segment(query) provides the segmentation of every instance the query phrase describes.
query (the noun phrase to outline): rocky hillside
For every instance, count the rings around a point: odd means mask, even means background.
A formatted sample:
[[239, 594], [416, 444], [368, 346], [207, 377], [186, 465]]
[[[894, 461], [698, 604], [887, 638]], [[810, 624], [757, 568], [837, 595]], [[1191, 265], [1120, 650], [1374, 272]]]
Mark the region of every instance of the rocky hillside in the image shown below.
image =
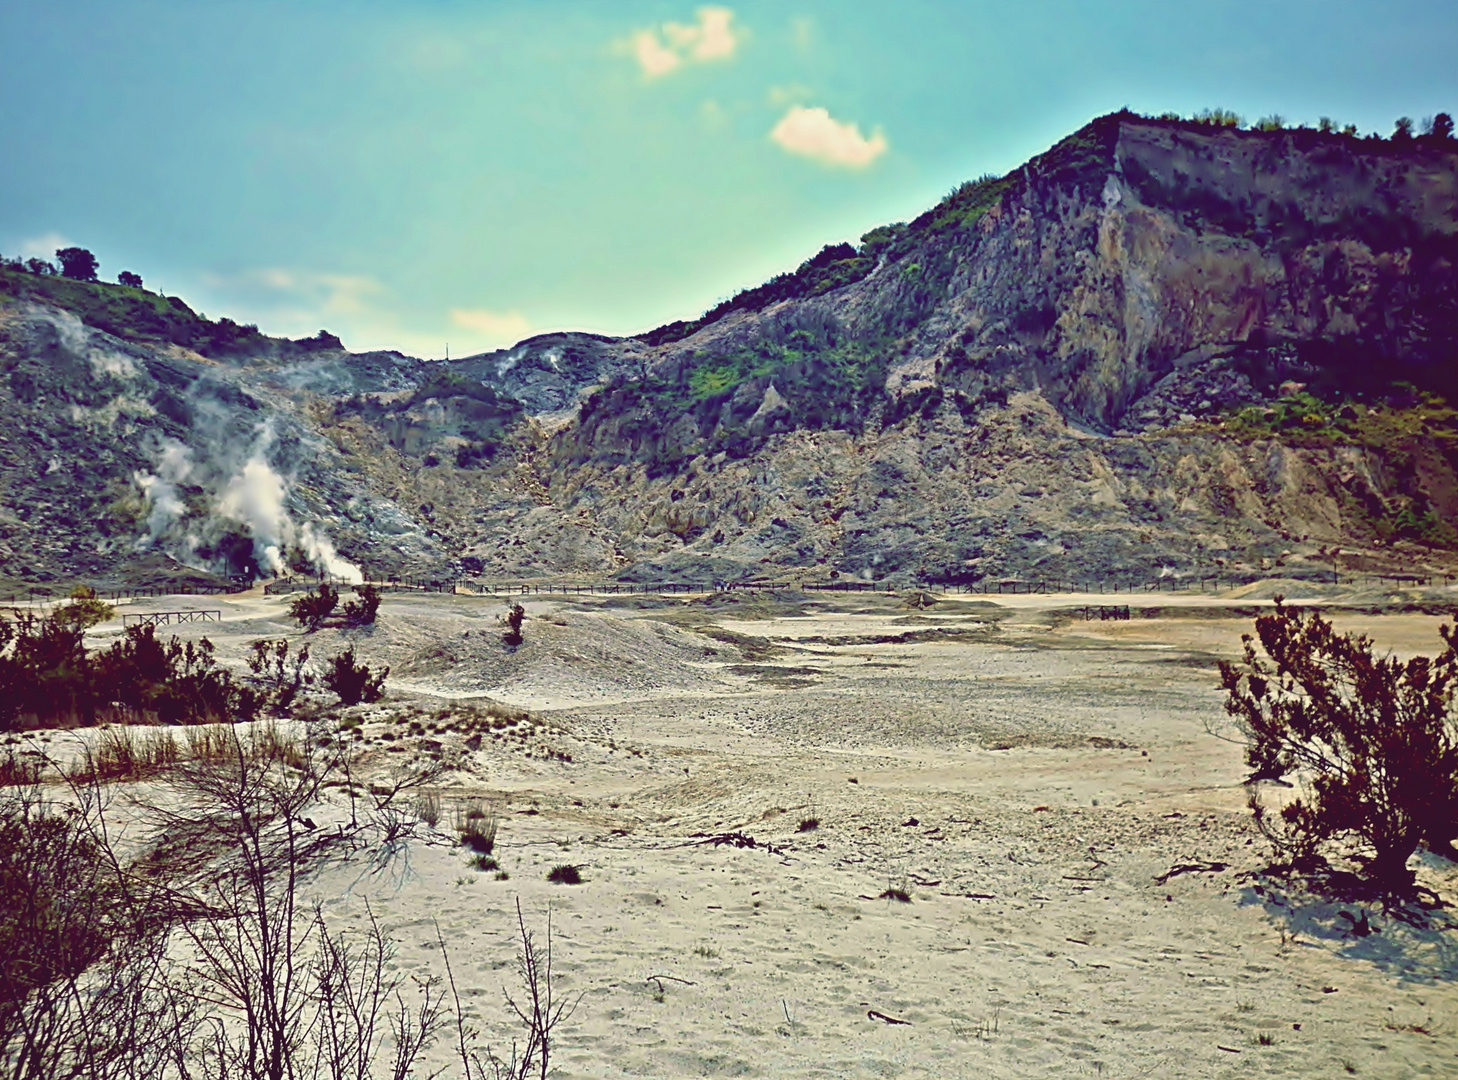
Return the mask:
[[246, 329], [160, 328], [118, 309], [155, 302], [140, 291], [93, 285], [82, 300], [5, 271], [0, 321], [3, 415], [0, 573], [22, 580], [177, 572], [254, 575], [328, 564], [338, 572], [531, 576], [977, 580], [990, 576], [1093, 578], [1111, 574], [1313, 572], [1332, 565], [1447, 565], [1458, 533], [1458, 429], [1448, 405], [1458, 379], [1458, 144], [1420, 139], [1401, 144], [1307, 131], [1249, 132], [1117, 114], [1099, 119], [1013, 174], [966, 184], [921, 217], [837, 246], [700, 317], [627, 340], [558, 333], [448, 364], [344, 351], [335, 338], [282, 343]]

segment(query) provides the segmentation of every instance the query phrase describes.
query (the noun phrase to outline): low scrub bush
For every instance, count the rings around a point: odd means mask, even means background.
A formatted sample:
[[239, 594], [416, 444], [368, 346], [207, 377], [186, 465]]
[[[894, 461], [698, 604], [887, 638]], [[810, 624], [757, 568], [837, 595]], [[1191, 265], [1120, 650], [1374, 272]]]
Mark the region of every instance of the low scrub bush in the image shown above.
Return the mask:
[[12, 730], [27, 724], [94, 724], [101, 715], [174, 724], [250, 719], [258, 713], [262, 698], [216, 663], [213, 646], [207, 638], [185, 642], [175, 637], [163, 642], [152, 625], [128, 627], [123, 636], [104, 651], [89, 653], [84, 646], [84, 631], [104, 616], [94, 600], [81, 598], [44, 617], [20, 611], [11, 618], [0, 617], [0, 730]]
[[517, 603], [511, 605], [505, 617], [507, 628], [502, 637], [503, 643], [513, 649], [523, 644], [524, 639], [522, 631], [522, 625], [526, 615], [524, 607]]
[[366, 584], [354, 587], [357, 599], [346, 602], [342, 610], [342, 614], [344, 625], [354, 627], [370, 625], [375, 622], [382, 595], [376, 587]]
[[289, 606], [289, 615], [309, 632], [317, 631], [335, 610], [339, 601], [339, 594], [327, 582], [320, 584], [316, 590], [294, 599]]
[[581, 867], [574, 864], [562, 864], [554, 867], [547, 873], [547, 881], [556, 884], [576, 885], [582, 883]]
[[1238, 664], [1220, 662], [1221, 685], [1227, 694], [1226, 710], [1244, 739], [1253, 782], [1298, 775], [1303, 794], [1272, 814], [1253, 787], [1250, 803], [1257, 825], [1294, 869], [1317, 870], [1326, 864], [1325, 854], [1338, 841], [1352, 842], [1369, 883], [1387, 895], [1410, 892], [1414, 881], [1406, 863], [1424, 839], [1437, 850], [1456, 855], [1450, 841], [1458, 834], [1458, 722], [1453, 699], [1458, 668], [1458, 631], [1444, 624], [1439, 631], [1446, 648], [1435, 658], [1420, 655], [1407, 660], [1374, 655], [1371, 638], [1339, 632], [1317, 614], [1289, 607], [1277, 596], [1274, 613], [1256, 619], [1256, 635], [1244, 635], [1244, 659]]
[[331, 659], [322, 680], [326, 688], [336, 695], [341, 705], [350, 706], [361, 703], [372, 703], [380, 700], [384, 693], [383, 686], [389, 671], [389, 666], [374, 674], [368, 666], [358, 663], [352, 646], [344, 652]]

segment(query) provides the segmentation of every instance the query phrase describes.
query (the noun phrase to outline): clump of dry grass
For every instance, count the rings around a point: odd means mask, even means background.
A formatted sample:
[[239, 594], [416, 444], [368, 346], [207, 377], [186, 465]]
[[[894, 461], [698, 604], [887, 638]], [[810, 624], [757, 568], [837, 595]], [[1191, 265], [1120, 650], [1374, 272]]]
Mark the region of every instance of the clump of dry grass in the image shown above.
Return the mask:
[[275, 722], [250, 726], [223, 724], [198, 725], [185, 729], [181, 743], [171, 729], [121, 725], [105, 728], [87, 751], [82, 764], [70, 777], [75, 782], [136, 780], [158, 775], [186, 761], [205, 763], [240, 759], [275, 762], [297, 769], [304, 767], [306, 755], [297, 738]]
[[442, 815], [442, 801], [439, 794], [435, 792], [423, 792], [414, 800], [413, 810], [417, 819], [433, 828], [438, 825]]
[[551, 883], [573, 885], [582, 883], [581, 867], [574, 864], [562, 864], [554, 867], [547, 873], [547, 880]]
[[476, 853], [489, 855], [493, 851], [498, 825], [497, 814], [481, 800], [473, 800], [465, 805], [456, 807], [454, 828], [462, 843]]
[[171, 730], [117, 725], [104, 728], [86, 754], [83, 766], [75, 779], [80, 782], [140, 779], [160, 773], [176, 764], [181, 752]]

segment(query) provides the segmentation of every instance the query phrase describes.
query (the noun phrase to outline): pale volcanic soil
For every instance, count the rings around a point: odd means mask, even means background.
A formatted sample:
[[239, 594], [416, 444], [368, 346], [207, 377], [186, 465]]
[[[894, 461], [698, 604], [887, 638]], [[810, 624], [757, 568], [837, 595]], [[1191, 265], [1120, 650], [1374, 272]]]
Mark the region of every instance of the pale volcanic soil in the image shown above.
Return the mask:
[[[502, 987], [514, 988], [516, 901], [539, 931], [551, 910], [558, 991], [583, 994], [554, 1056], [561, 1077], [1458, 1076], [1458, 935], [1441, 912], [1422, 929], [1371, 909], [1376, 934], [1356, 939], [1341, 912], [1358, 908], [1275, 891], [1254, 876], [1269, 854], [1249, 823], [1241, 748], [1206, 731], [1223, 717], [1214, 659], [1236, 656], [1253, 615], [1280, 587], [1249, 588], [1233, 595], [945, 597], [922, 609], [899, 597], [531, 598], [520, 650], [500, 644], [502, 600], [389, 594], [373, 629], [308, 635], [318, 657], [353, 641], [362, 660], [392, 665], [389, 700], [352, 711], [365, 719], [358, 742], [375, 770], [434, 753], [455, 764], [439, 788], [447, 807], [474, 795], [494, 802], [502, 819], [495, 853], [510, 880], [473, 870], [444, 830], [437, 845], [417, 845], [386, 874], [332, 874], [312, 886], [341, 925], [360, 918], [366, 897], [399, 943], [398, 964], [414, 973], [440, 972], [438, 924], [474, 1025], [498, 1047], [512, 1038]], [[1458, 595], [1360, 595], [1286, 588], [1332, 606], [1338, 622], [1400, 652], [1437, 651], [1439, 612]], [[284, 615], [284, 600], [255, 593], [209, 601], [224, 623], [177, 631], [211, 637], [231, 662], [258, 636], [303, 638]], [[538, 722], [497, 730], [472, 750], [453, 727], [462, 709], [488, 700], [527, 709]], [[1425, 854], [1421, 880], [1449, 900], [1458, 897], [1458, 866]], [[1129, 622], [1085, 621], [1083, 604], [1131, 604]], [[568, 862], [581, 866], [582, 885], [548, 885], [547, 869]], [[771, 847], [739, 848], [710, 842], [733, 831]], [[189, 605], [175, 598], [126, 606], [128, 612]]]

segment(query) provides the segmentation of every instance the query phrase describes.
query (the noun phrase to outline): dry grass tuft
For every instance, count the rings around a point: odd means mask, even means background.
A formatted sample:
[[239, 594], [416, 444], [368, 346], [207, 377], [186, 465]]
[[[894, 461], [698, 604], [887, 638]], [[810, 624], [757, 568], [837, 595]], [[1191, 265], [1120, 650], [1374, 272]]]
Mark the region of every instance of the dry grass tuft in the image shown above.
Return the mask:
[[547, 879], [550, 883], [572, 885], [582, 884], [583, 879], [580, 872], [580, 866], [572, 864], [562, 864], [552, 868], [547, 875]]
[[474, 800], [464, 806], [457, 806], [455, 816], [455, 830], [463, 844], [476, 853], [489, 855], [493, 851], [498, 825], [497, 814], [481, 800]]
[[442, 801], [439, 794], [434, 792], [426, 792], [418, 796], [414, 802], [413, 809], [416, 818], [433, 828], [438, 825], [442, 815]]

